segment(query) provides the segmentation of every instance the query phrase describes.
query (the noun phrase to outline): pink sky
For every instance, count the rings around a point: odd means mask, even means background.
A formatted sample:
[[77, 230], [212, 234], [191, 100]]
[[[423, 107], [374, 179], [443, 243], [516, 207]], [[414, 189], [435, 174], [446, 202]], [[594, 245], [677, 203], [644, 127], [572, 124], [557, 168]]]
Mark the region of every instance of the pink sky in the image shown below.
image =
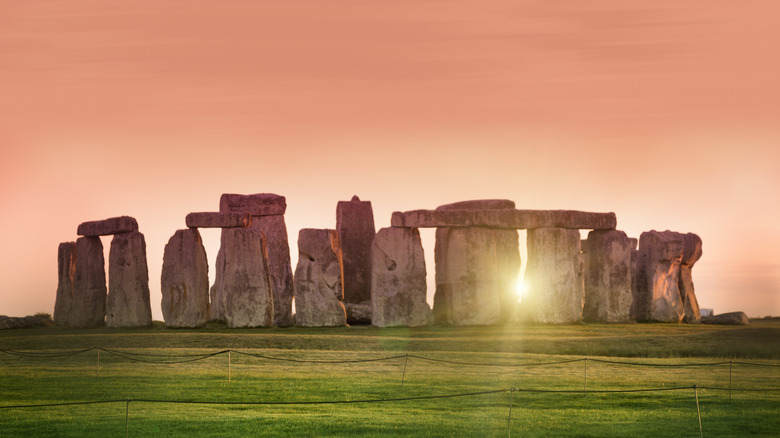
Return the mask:
[[[780, 315], [780, 93], [780, 29], [776, 24], [780, 9], [776, 1], [491, 1], [104, 1], [90, 0], [24, 2], [0, 0], [0, 243], [1, 313], [17, 316], [53, 310], [57, 279], [57, 244], [74, 239], [78, 223], [120, 215], [134, 215], [146, 237], [154, 319], [161, 320], [160, 272], [164, 245], [190, 211], [217, 211], [220, 193], [277, 193], [288, 197], [287, 223], [294, 263], [299, 228], [334, 228], [336, 203], [355, 194], [373, 203], [377, 228], [389, 226], [391, 211], [428, 208], [465, 199], [508, 198], [520, 208], [615, 211], [619, 228], [634, 237], [649, 229], [695, 232], [704, 240], [704, 256], [693, 269], [699, 303], [718, 312], [743, 310], [751, 316]], [[218, 230], [203, 231], [212, 269], [218, 246]], [[433, 275], [433, 232], [423, 231], [430, 285]]]

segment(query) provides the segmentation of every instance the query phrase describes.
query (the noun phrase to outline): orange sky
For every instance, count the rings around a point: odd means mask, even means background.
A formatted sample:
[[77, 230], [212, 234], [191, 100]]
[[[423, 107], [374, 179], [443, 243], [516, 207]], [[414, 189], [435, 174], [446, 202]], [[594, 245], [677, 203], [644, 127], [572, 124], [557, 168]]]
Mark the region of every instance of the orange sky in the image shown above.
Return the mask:
[[[221, 192], [285, 194], [293, 265], [297, 260], [296, 236], [300, 228], [334, 228], [336, 203], [356, 194], [374, 204], [377, 227], [389, 226], [391, 211], [427, 208], [464, 199], [509, 198], [521, 208], [615, 211], [619, 227], [634, 237], [649, 229], [695, 232], [704, 240], [704, 255], [692, 271], [700, 304], [720, 312], [744, 309], [750, 316], [780, 315], [780, 201], [780, 71], [779, 5], [774, 1], [492, 1], [109, 1], [91, 0], [21, 2], [0, 0], [0, 243], [0, 314], [21, 315], [53, 310], [57, 279], [56, 258], [58, 242], [73, 240], [79, 222], [126, 214], [136, 217], [147, 241], [154, 319], [161, 319], [159, 281], [163, 247], [190, 211], [216, 211]], [[218, 245], [218, 231], [203, 232], [212, 268]], [[433, 233], [423, 232], [430, 280], [433, 276]]]

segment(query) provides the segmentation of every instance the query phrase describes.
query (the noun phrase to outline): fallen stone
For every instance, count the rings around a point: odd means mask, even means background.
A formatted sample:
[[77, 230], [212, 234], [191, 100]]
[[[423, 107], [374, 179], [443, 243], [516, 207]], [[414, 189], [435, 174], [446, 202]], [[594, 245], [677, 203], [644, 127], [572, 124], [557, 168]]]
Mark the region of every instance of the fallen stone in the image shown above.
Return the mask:
[[585, 297], [583, 308], [583, 319], [592, 321], [605, 322], [626, 322], [630, 320], [630, 309], [633, 298], [631, 284], [631, 243], [623, 231], [611, 230], [607, 231], [595, 230], [589, 233], [583, 249]]
[[252, 222], [252, 216], [248, 213], [229, 213], [207, 212], [189, 213], [185, 219], [186, 226], [190, 228], [245, 228], [250, 226]]
[[28, 328], [49, 326], [52, 325], [52, 320], [48, 318], [41, 316], [9, 317], [10, 316], [0, 315], [0, 330], [5, 329], [13, 329]]
[[152, 320], [145, 238], [139, 231], [115, 235], [112, 240], [109, 255], [109, 285], [106, 306], [106, 326], [111, 327], [144, 327], [151, 326]]
[[582, 260], [579, 231], [574, 229], [554, 228], [530, 229], [527, 234], [528, 260], [525, 276], [525, 284], [528, 289], [523, 298], [521, 306], [523, 315], [532, 321], [547, 323], [569, 323], [581, 320], [584, 300], [584, 285], [582, 271]]
[[209, 297], [208, 266], [206, 254], [199, 232], [195, 229], [177, 230], [169, 240], [164, 249], [161, 282], [162, 301], [161, 305], [166, 327], [201, 327], [207, 322], [209, 315]]
[[346, 311], [342, 302], [343, 298], [342, 265], [341, 249], [337, 230], [321, 229], [301, 229], [298, 238], [299, 257], [294, 276], [296, 313], [295, 320], [296, 325], [308, 327], [335, 326], [346, 326]]
[[702, 257], [702, 241], [700, 237], [692, 233], [688, 233], [683, 236], [685, 245], [683, 257], [681, 262], [678, 286], [683, 303], [684, 313], [683, 322], [690, 323], [697, 323], [701, 322], [700, 308], [695, 294], [695, 290], [692, 278], [692, 266]]
[[741, 312], [733, 312], [727, 313], [711, 316], [705, 316], [701, 317], [701, 323], [710, 324], [737, 325], [749, 325], [750, 323], [749, 319], [745, 313], [740, 311]]
[[267, 253], [263, 234], [253, 229], [231, 228], [224, 230], [222, 243], [224, 247], [229, 249], [224, 252], [224, 271], [222, 281], [222, 288], [224, 312], [224, 319], [230, 328], [272, 327], [274, 314], [272, 288], [269, 274]]
[[65, 242], [59, 244], [58, 251], [58, 285], [56, 295], [53, 319], [54, 323], [59, 326], [68, 326], [73, 301], [75, 273], [76, 242]]
[[98, 221], [85, 222], [79, 225], [77, 229], [77, 234], [81, 236], [87, 236], [92, 237], [110, 235], [133, 232], [134, 231], [138, 231], [138, 225], [136, 219], [128, 216], [120, 216]]
[[286, 198], [280, 195], [263, 193], [264, 194], [241, 195], [243, 194], [223, 194], [220, 199], [220, 207], [219, 211], [222, 213], [249, 213], [253, 216], [283, 215], [286, 210]]
[[428, 325], [433, 319], [433, 315], [426, 301], [427, 289], [424, 253], [418, 229], [390, 228], [381, 228], [373, 240], [371, 255], [372, 264], [371, 301], [372, 308], [371, 323], [376, 327], [397, 326], [408, 326], [412, 327]]
[[679, 289], [679, 279], [680, 267], [685, 248], [685, 242], [682, 234], [669, 231], [659, 232], [654, 230], [640, 234], [636, 288], [633, 292], [632, 317], [639, 321], [682, 322], [684, 315], [684, 306]]
[[73, 299], [67, 325], [71, 327], [97, 327], [105, 324], [107, 291], [103, 247], [100, 237], [89, 236], [77, 238], [76, 249], [73, 294]]
[[372, 302], [370, 300], [359, 303], [344, 303], [345, 306], [348, 324], [357, 324], [366, 325], [371, 324], [372, 316]]
[[[372, 206], [370, 201], [362, 201], [356, 195], [349, 201], [338, 201], [336, 215], [336, 228], [339, 234], [343, 257], [344, 305], [360, 303], [371, 299], [371, 247], [375, 232], [374, 220]], [[358, 323], [351, 319], [348, 306], [348, 323]]]
[[394, 227], [416, 228], [421, 227], [485, 227], [499, 229], [528, 229], [553, 227], [557, 228], [580, 229], [616, 229], [616, 217], [614, 213], [594, 213], [578, 211], [558, 210], [545, 210], [483, 209], [481, 210], [418, 210], [403, 212], [393, 212], [390, 224]]

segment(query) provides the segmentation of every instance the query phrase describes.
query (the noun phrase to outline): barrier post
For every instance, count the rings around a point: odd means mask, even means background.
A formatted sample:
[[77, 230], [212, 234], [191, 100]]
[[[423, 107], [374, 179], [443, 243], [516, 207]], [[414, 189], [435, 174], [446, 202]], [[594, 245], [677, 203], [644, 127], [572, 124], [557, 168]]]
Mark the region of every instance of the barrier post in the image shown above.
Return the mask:
[[729, 400], [731, 403], [732, 399], [732, 375], [733, 361], [734, 360], [730, 361], [729, 376]]
[[228, 380], [230, 383], [231, 379], [231, 350], [228, 350]]
[[700, 437], [703, 438], [703, 432], [702, 428], [701, 417], [698, 399], [697, 385], [693, 385], [693, 387], [695, 394], [696, 403], [698, 419], [700, 431]]
[[128, 399], [126, 402], [126, 423], [125, 438], [129, 437], [128, 436], [129, 420], [129, 406], [131, 399]]
[[510, 389], [510, 401], [509, 405], [508, 424], [508, 437], [511, 438], [511, 419], [513, 400], [513, 395], [515, 391], [515, 387], [511, 388]]
[[403, 387], [405, 379], [405, 374], [407, 366], [408, 358], [408, 352], [404, 357], [404, 364], [403, 369], [401, 386]]
[[587, 392], [587, 368], [588, 360], [587, 356], [584, 360], [584, 365], [585, 363], [584, 370], [584, 392], [588, 393]]
[[100, 376], [100, 350], [98, 347], [97, 352], [97, 378], [101, 377]]

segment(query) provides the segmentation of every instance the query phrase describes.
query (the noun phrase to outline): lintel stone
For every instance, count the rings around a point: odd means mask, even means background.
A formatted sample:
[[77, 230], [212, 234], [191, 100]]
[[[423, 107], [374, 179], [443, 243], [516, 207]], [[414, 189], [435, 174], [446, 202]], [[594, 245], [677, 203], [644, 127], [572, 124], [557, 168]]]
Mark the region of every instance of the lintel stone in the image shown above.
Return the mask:
[[275, 194], [262, 193], [264, 194], [241, 195], [243, 194], [223, 194], [220, 199], [220, 212], [239, 213], [249, 213], [253, 216], [260, 216], [283, 215], [286, 210], [286, 197]]
[[615, 213], [597, 213], [568, 210], [528, 210], [506, 209], [466, 209], [462, 210], [415, 210], [404, 212], [393, 212], [390, 226], [407, 228], [444, 227], [484, 227], [502, 229], [531, 229], [552, 227], [556, 228], [608, 230], [615, 229], [617, 221]]
[[127, 216], [122, 216], [118, 217], [114, 217], [103, 220], [86, 222], [80, 224], [77, 229], [77, 234], [81, 236], [93, 237], [127, 233], [138, 231], [138, 225], [135, 218]]
[[188, 214], [185, 219], [187, 228], [246, 228], [250, 226], [252, 222], [252, 215], [249, 213], [230, 213], [208, 212], [198, 212]]

